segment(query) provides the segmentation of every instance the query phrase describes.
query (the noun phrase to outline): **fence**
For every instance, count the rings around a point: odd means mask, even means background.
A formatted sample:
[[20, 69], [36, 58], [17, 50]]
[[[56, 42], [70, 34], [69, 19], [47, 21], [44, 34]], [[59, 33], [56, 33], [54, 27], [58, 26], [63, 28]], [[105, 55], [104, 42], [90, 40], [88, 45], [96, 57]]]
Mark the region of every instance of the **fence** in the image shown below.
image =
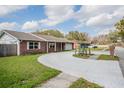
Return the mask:
[[8, 56], [17, 55], [17, 45], [15, 44], [0, 44], [0, 56]]

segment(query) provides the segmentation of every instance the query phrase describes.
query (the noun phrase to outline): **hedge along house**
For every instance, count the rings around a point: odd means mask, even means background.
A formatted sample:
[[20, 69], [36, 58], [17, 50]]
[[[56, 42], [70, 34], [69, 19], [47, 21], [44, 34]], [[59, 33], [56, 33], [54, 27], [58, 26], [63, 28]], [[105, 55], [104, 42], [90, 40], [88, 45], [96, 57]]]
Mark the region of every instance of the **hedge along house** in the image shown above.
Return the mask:
[[7, 30], [2, 30], [0, 33], [0, 55], [4, 56], [11, 55], [22, 55], [26, 54], [35, 53], [54, 52], [66, 50], [70, 50], [73, 49], [73, 42], [67, 40], [62, 38], [57, 38], [52, 36], [48, 36], [42, 35], [42, 36], [34, 34], [22, 32], [19, 32]]

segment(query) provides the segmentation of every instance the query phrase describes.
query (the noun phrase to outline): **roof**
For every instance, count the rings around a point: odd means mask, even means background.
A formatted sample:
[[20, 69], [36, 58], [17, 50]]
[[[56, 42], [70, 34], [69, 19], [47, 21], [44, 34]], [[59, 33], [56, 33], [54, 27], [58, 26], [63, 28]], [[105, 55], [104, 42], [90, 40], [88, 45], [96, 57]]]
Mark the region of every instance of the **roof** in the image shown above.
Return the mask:
[[26, 40], [39, 41], [45, 41], [35, 36], [30, 33], [20, 32], [8, 30], [3, 30], [3, 32], [9, 33], [11, 35], [15, 37], [20, 40]]
[[2, 31], [7, 33], [13, 36], [19, 40], [25, 40], [38, 41], [43, 41], [56, 42], [61, 42], [74, 43], [72, 41], [68, 40], [65, 38], [58, 38], [53, 36], [47, 35], [35, 34], [23, 32], [20, 32], [8, 30], [2, 30]]
[[53, 36], [47, 35], [35, 34], [35, 35], [39, 36], [39, 37], [44, 39], [48, 41], [55, 42], [65, 42], [72, 43], [72, 41], [68, 40], [65, 38], [58, 38]]

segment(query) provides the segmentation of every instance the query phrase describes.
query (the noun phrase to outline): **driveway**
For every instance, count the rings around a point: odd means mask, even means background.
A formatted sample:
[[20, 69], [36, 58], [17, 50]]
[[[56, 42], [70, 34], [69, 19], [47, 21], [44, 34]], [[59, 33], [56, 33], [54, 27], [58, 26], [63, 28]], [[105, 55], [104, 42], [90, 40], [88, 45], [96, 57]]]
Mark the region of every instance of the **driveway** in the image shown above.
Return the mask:
[[116, 47], [116, 54], [119, 58], [119, 63], [121, 70], [123, 74], [124, 77], [124, 48], [118, 47]]
[[[124, 87], [124, 79], [118, 63], [117, 61], [106, 61], [100, 60], [84, 59], [76, 58], [71, 55], [75, 53], [73, 52], [60, 52], [58, 53], [54, 53], [46, 54], [38, 58], [38, 61], [43, 64], [48, 66], [59, 70], [63, 72], [80, 78], [81, 77], [82, 77], [90, 81], [98, 84], [105, 87], [116, 87], [121, 88], [119, 87]], [[96, 54], [100, 54], [105, 52], [96, 52]], [[107, 54], [107, 52], [104, 53]]]

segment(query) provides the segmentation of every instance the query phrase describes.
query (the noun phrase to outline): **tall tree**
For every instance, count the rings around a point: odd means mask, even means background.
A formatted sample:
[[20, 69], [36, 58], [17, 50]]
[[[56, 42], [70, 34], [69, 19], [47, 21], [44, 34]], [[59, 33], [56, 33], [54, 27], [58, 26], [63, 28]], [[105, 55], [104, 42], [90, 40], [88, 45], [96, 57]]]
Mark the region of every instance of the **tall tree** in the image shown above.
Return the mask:
[[92, 43], [95, 44], [101, 44], [101, 45], [105, 44], [109, 44], [110, 42], [109, 37], [108, 39], [108, 35], [100, 35], [98, 36], [97, 36], [92, 39]]
[[120, 21], [115, 24], [116, 29], [118, 33], [124, 42], [124, 19], [123, 17]]
[[67, 39], [72, 40], [87, 41], [88, 39], [88, 34], [83, 32], [74, 31], [70, 31], [66, 36]]
[[58, 30], [42, 30], [44, 31], [40, 30], [40, 31], [33, 32], [36, 33], [44, 35], [51, 35], [56, 37], [63, 38], [64, 36], [64, 34]]
[[117, 42], [119, 35], [117, 31], [112, 31], [114, 32], [111, 31], [108, 35], [109, 38], [112, 43], [117, 43]]

